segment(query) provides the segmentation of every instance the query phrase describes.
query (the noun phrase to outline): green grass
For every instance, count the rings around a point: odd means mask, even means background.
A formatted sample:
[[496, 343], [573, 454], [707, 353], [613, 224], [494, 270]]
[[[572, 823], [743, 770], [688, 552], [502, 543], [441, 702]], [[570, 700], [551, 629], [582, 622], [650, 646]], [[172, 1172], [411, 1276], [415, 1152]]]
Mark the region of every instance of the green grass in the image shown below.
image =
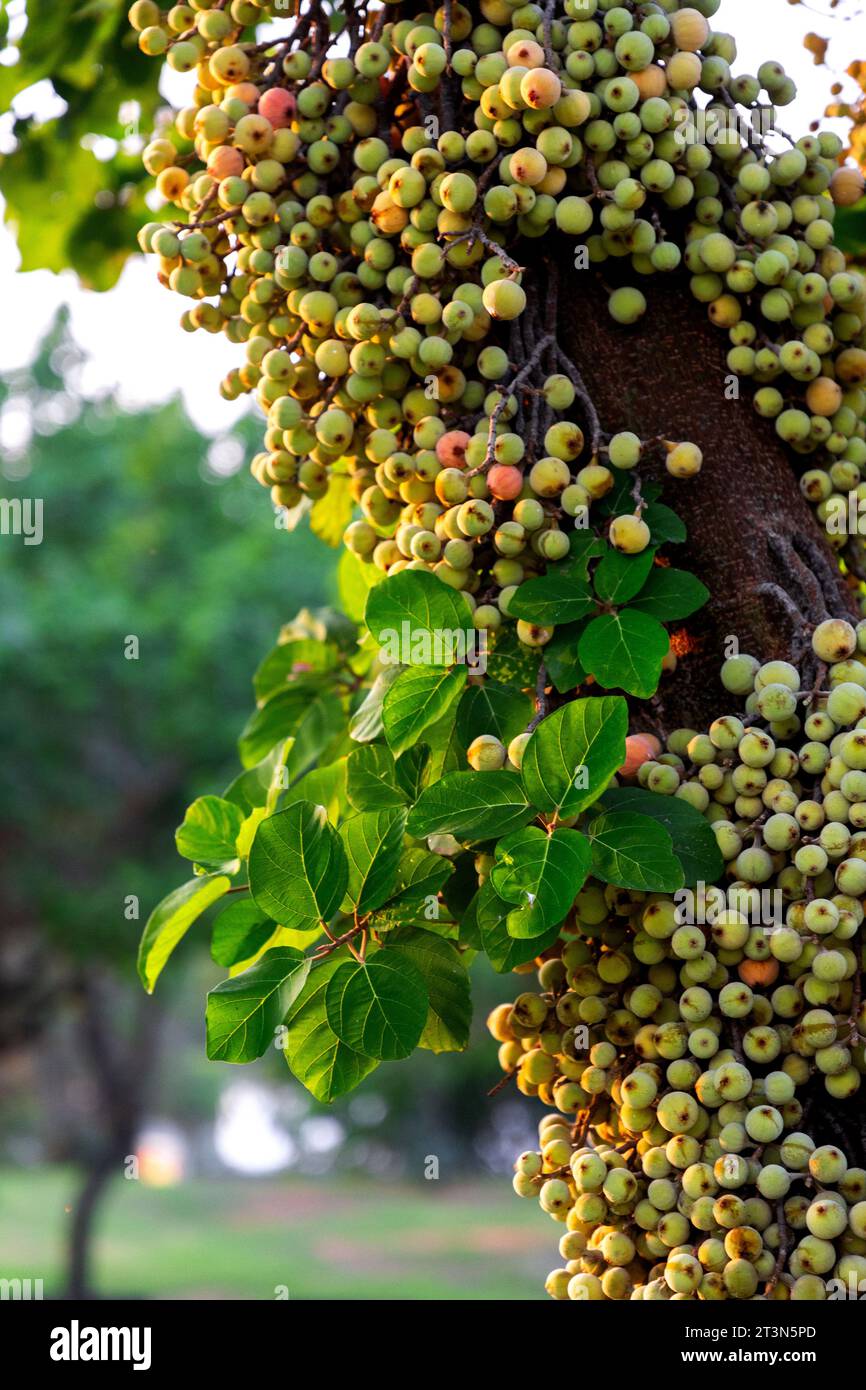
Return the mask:
[[[292, 1299], [541, 1299], [544, 1274], [556, 1263], [557, 1229], [531, 1204], [513, 1197], [507, 1180], [450, 1186], [438, 1181], [412, 1186], [392, 1182], [325, 1177], [318, 1179], [195, 1179], [170, 1189], [145, 1188], [140, 1182], [116, 1180], [99, 1214], [94, 1249], [94, 1283], [101, 1296], [182, 1299], [274, 1299], [281, 1285]], [[70, 1170], [54, 1168], [31, 1172], [0, 1170], [0, 1245], [3, 1277], [44, 1278], [46, 1298], [61, 1291], [64, 1233], [78, 1180]]]

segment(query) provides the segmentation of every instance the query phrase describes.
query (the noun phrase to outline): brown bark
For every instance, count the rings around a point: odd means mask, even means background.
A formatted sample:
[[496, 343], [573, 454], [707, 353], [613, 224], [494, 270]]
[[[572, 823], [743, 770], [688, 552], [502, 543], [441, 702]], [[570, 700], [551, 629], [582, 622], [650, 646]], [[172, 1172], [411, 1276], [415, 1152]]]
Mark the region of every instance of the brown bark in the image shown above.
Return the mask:
[[124, 1162], [134, 1151], [137, 1133], [143, 1118], [155, 1066], [158, 1016], [151, 999], [142, 998], [137, 1002], [131, 1034], [127, 1039], [113, 1026], [112, 1006], [117, 1006], [111, 992], [91, 973], [83, 972], [80, 978], [80, 1039], [88, 1070], [98, 1098], [98, 1128], [83, 1162], [84, 1179], [73, 1205], [67, 1249], [66, 1298], [75, 1302], [96, 1297], [91, 1269], [96, 1216], [112, 1180], [122, 1175]]
[[645, 292], [649, 307], [644, 319], [631, 329], [613, 323], [606, 309], [607, 292], [596, 270], [562, 272], [558, 309], [560, 342], [587, 382], [606, 431], [632, 430], [642, 438], [691, 439], [703, 449], [705, 463], [697, 479], [677, 482], [664, 472], [662, 445], [654, 451], [657, 477], [666, 481], [664, 500], [680, 515], [690, 532], [687, 545], [669, 548], [673, 564], [693, 571], [712, 591], [708, 605], [685, 625], [693, 648], [680, 658], [676, 672], [664, 678], [648, 722], [661, 727], [702, 727], [731, 703], [718, 678], [726, 639], [736, 635], [740, 649], [762, 659], [791, 659], [808, 676], [811, 663], [810, 628], [828, 616], [856, 616], [855, 603], [811, 509], [799, 492], [794, 460], [777, 436], [773, 424], [756, 416], [747, 384], [739, 400], [726, 398], [728, 335], [709, 322], [705, 308], [692, 297], [684, 276], [630, 277]]

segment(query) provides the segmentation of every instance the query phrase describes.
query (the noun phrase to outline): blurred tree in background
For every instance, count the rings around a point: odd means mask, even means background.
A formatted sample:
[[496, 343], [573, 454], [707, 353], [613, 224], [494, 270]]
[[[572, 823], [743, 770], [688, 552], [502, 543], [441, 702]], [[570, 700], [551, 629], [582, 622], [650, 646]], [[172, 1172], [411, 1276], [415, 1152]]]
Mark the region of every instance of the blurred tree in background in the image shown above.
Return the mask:
[[0, 43], [18, 60], [0, 67], [0, 112], [8, 112], [15, 97], [40, 82], [61, 114], [45, 121], [30, 115], [15, 119], [11, 132], [13, 147], [0, 161], [0, 174], [8, 219], [14, 226], [24, 270], [72, 268], [85, 285], [104, 290], [114, 284], [135, 245], [135, 233], [148, 214], [144, 198], [146, 178], [139, 159], [138, 127], [150, 129], [159, 104], [158, 75], [139, 50], [127, 20], [128, 0], [0, 0]]
[[[128, 992], [141, 920], [173, 881], [172, 832], [189, 797], [233, 774], [233, 743], [251, 705], [248, 670], [297, 606], [322, 604], [330, 595], [332, 555], [306, 531], [296, 535], [291, 561], [282, 535], [260, 514], [256, 485], [246, 472], [251, 420], [215, 443], [200, 437], [177, 400], [133, 416], [111, 399], [88, 402], [71, 393], [80, 360], [61, 314], [32, 367], [0, 383], [0, 410], [13, 416], [24, 447], [6, 457], [3, 495], [40, 500], [43, 510], [43, 543], [26, 546], [23, 536], [3, 535], [4, 564], [0, 576], [0, 722], [9, 745], [0, 765], [0, 852], [5, 868], [0, 906], [0, 1042], [7, 1051], [27, 1046], [74, 1008], [76, 1053], [83, 1057], [90, 1103], [77, 1113], [61, 1099], [70, 1058], [60, 1057], [54, 1073], [58, 1104], [51, 1109], [51, 1154], [84, 1162], [89, 1178], [76, 1208], [79, 1240], [73, 1239], [74, 1280], [82, 1280], [86, 1227], [102, 1187], [132, 1148], [146, 1098], [160, 1014]], [[206, 716], [189, 691], [210, 690]]]
[[[0, 416], [13, 416], [21, 447], [7, 454], [0, 495], [42, 500], [44, 537], [39, 546], [13, 535], [0, 536], [0, 723], [7, 743], [0, 770], [0, 1099], [7, 1161], [38, 1137], [38, 1154], [81, 1165], [84, 1185], [72, 1205], [68, 1291], [88, 1292], [88, 1256], [94, 1211], [110, 1180], [119, 1176], [143, 1120], [155, 1113], [190, 1129], [212, 1121], [219, 1093], [240, 1072], [205, 1064], [199, 1038], [185, 1037], [171, 1007], [184, 989], [197, 996], [225, 973], [208, 961], [205, 926], [183, 943], [189, 974], [167, 980], [159, 1002], [142, 996], [135, 977], [135, 950], [142, 922], [177, 877], [172, 834], [191, 798], [234, 777], [236, 739], [253, 705], [250, 674], [297, 608], [326, 605], [334, 592], [336, 556], [302, 524], [290, 540], [270, 523], [245, 464], [255, 447], [256, 423], [250, 418], [214, 442], [198, 434], [178, 399], [149, 411], [128, 414], [111, 398], [87, 402], [76, 393], [82, 360], [61, 313], [32, 365], [0, 381]], [[507, 1168], [516, 1126], [527, 1120], [507, 1095], [483, 1101], [497, 1073], [484, 1048], [447, 1058], [420, 1053], [407, 1068], [383, 1070], [364, 1098], [332, 1108], [344, 1138], [328, 1158], [309, 1156], [308, 1172], [331, 1167], [421, 1178], [432, 1144], [446, 1180], [486, 1163]], [[502, 982], [488, 968], [475, 974], [476, 1028], [498, 997]], [[327, 1111], [298, 1087], [296, 1123]], [[281, 1092], [290, 1084], [282, 1057], [274, 1052], [269, 1069]], [[127, 915], [129, 898], [138, 900], [139, 918]], [[206, 709], [190, 692], [209, 690]]]

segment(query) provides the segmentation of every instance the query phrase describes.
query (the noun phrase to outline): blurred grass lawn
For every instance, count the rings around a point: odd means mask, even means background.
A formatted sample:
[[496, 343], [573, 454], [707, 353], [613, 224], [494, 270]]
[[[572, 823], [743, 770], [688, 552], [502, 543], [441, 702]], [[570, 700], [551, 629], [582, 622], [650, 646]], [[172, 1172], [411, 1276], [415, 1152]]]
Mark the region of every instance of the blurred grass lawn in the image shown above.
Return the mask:
[[[291, 1299], [374, 1299], [531, 1300], [545, 1297], [541, 1287], [545, 1273], [557, 1263], [557, 1230], [535, 1205], [513, 1197], [508, 1180], [446, 1186], [432, 1181], [421, 1186], [328, 1177], [317, 1179], [196, 1179], [168, 1189], [149, 1188], [135, 1181], [116, 1181], [99, 1215], [94, 1246], [93, 1278], [100, 1295], [174, 1299], [274, 1299], [277, 1286], [285, 1286]], [[78, 1179], [69, 1169], [54, 1168], [35, 1171], [0, 1170], [0, 1275], [44, 1279], [46, 1298], [61, 1288], [63, 1251], [60, 1242]]]

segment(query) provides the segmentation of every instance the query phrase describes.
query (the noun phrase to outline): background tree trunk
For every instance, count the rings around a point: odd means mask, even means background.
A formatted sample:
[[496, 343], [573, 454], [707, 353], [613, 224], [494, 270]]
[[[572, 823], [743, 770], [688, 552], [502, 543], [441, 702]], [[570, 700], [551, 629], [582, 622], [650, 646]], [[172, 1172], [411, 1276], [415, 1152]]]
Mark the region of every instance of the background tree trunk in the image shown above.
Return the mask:
[[118, 1006], [117, 995], [94, 973], [85, 973], [80, 980], [81, 1013], [79, 1027], [83, 1054], [98, 1097], [98, 1123], [100, 1132], [93, 1137], [83, 1162], [84, 1180], [74, 1203], [67, 1255], [66, 1297], [71, 1300], [86, 1300], [96, 1296], [91, 1266], [96, 1213], [113, 1178], [122, 1176], [126, 1159], [133, 1154], [137, 1134], [143, 1118], [156, 1058], [156, 1039], [159, 1014], [150, 998], [137, 999], [132, 1025], [127, 1035], [112, 1018], [112, 1005]]
[[[664, 471], [662, 446], [654, 450], [656, 476], [666, 481], [666, 498], [689, 528], [688, 544], [670, 549], [674, 565], [692, 570], [711, 589], [710, 603], [685, 624], [692, 649], [680, 657], [676, 673], [664, 677], [652, 706], [635, 706], [636, 724], [645, 709], [650, 728], [701, 727], [728, 710], [731, 701], [718, 680], [726, 639], [736, 636], [741, 650], [764, 660], [783, 658], [798, 664], [807, 680], [815, 669], [809, 641], [810, 628], [828, 616], [858, 616], [854, 599], [812, 510], [799, 491], [793, 457], [776, 435], [774, 425], [755, 414], [748, 385], [739, 400], [726, 397], [728, 335], [713, 325], [681, 276], [633, 277], [648, 298], [648, 313], [633, 329], [614, 324], [607, 311], [607, 291], [597, 270], [563, 272], [558, 305], [558, 337], [588, 386], [606, 431], [632, 430], [642, 438], [692, 439], [705, 453], [699, 478], [677, 482]], [[641, 463], [642, 477], [654, 474]]]

